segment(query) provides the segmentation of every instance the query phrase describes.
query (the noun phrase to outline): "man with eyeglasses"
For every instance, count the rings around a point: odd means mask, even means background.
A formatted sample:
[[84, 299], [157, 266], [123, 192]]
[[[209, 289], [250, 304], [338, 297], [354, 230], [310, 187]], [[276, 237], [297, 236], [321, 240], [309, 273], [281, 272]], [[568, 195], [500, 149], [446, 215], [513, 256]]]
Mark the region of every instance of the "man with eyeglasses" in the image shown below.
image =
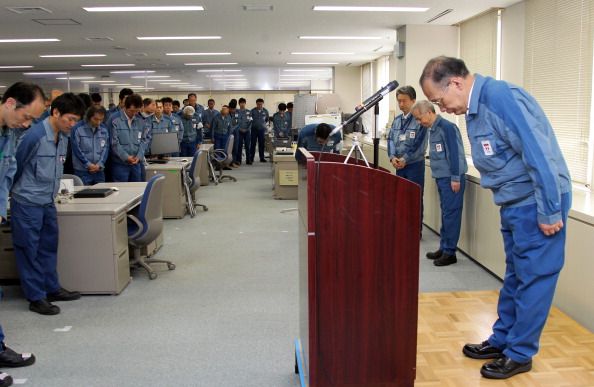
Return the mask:
[[547, 319], [559, 274], [564, 262], [567, 217], [571, 204], [571, 178], [553, 130], [544, 112], [535, 99], [523, 89], [514, 85], [477, 74], [470, 74], [464, 62], [458, 58], [438, 57], [427, 62], [419, 81], [427, 98], [440, 106], [441, 111], [465, 116], [474, 165], [481, 173], [481, 187], [492, 189], [495, 204], [499, 205], [506, 260], [506, 272], [498, 303], [498, 319], [493, 326], [493, 334], [483, 343], [464, 345], [463, 352], [466, 356], [477, 359], [495, 359], [482, 365], [481, 374], [486, 378], [505, 379], [531, 369], [533, 356], [538, 352], [540, 335]]

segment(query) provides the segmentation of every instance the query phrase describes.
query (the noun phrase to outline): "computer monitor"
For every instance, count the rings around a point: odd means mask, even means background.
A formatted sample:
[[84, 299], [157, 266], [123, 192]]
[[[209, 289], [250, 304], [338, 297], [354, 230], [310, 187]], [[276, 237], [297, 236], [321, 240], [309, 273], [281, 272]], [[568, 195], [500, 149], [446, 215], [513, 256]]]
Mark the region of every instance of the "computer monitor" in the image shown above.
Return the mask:
[[152, 138], [152, 142], [150, 151], [152, 156], [158, 156], [161, 158], [164, 156], [174, 153], [179, 153], [180, 149], [177, 132], [168, 132], [166, 133], [153, 133]]
[[276, 137], [274, 141], [275, 148], [287, 148], [291, 147], [291, 142], [292, 142], [291, 138], [283, 137]]

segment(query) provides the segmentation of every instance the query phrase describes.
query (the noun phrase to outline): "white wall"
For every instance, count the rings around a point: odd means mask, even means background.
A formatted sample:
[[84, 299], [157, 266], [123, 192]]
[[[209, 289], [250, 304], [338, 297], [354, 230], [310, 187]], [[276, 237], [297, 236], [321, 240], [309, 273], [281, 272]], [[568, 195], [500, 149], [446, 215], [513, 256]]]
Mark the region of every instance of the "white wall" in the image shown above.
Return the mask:
[[343, 113], [350, 113], [354, 112], [355, 107], [359, 105], [362, 101], [361, 96], [361, 68], [358, 66], [351, 66], [347, 67], [335, 67], [334, 72], [334, 93], [339, 95], [340, 107]]
[[524, 50], [525, 5], [526, 4], [522, 1], [508, 7], [503, 10], [502, 15], [502, 43], [501, 66], [501, 79], [519, 86], [523, 86]]

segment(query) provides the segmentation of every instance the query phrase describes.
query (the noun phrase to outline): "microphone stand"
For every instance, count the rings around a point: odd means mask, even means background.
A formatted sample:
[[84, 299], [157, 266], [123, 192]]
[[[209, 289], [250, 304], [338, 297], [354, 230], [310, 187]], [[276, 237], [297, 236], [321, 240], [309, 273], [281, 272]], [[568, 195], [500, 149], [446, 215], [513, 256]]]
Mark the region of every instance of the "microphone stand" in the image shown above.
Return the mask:
[[378, 136], [379, 116], [379, 104], [380, 98], [375, 105], [374, 111], [375, 117], [375, 128], [373, 141], [374, 151], [374, 159], [373, 161], [374, 165], [374, 169], [378, 169], [379, 167], [379, 142], [380, 140]]

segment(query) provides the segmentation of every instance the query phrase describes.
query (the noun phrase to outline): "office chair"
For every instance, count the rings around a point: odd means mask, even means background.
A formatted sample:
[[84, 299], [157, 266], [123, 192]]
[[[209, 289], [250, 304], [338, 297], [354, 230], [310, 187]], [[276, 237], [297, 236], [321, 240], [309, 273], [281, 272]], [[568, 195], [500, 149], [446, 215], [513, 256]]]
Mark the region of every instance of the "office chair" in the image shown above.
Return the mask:
[[73, 181], [74, 186], [84, 186], [84, 184], [82, 180], [77, 176], [73, 174], [63, 174], [62, 177], [62, 179], [72, 179]]
[[204, 158], [202, 154], [201, 150], [197, 150], [195, 153], [187, 175], [186, 175], [188, 191], [186, 193], [190, 201], [192, 201], [193, 205], [188, 205], [190, 212], [191, 217], [194, 217], [196, 213], [195, 206], [202, 206], [204, 211], [208, 211], [207, 206], [197, 202], [197, 196], [196, 192], [199, 188], [201, 184], [201, 180], [199, 175]]
[[215, 149], [211, 152], [211, 156], [210, 160], [211, 162], [219, 173], [219, 175], [215, 177], [215, 181], [222, 182], [222, 178], [227, 178], [236, 182], [237, 179], [229, 175], [223, 175], [223, 168], [228, 167], [231, 163], [233, 159], [233, 153], [234, 136], [230, 135], [226, 143], [225, 149]]
[[175, 270], [175, 265], [170, 261], [160, 260], [141, 255], [141, 248], [146, 246], [156, 239], [162, 231], [163, 227], [162, 209], [163, 205], [165, 175], [158, 174], [150, 179], [146, 186], [140, 205], [128, 214], [128, 241], [133, 250], [134, 259], [130, 261], [130, 266], [140, 265], [147, 270], [150, 279], [156, 279], [157, 275], [149, 264], [152, 263], [167, 263], [168, 270]]

